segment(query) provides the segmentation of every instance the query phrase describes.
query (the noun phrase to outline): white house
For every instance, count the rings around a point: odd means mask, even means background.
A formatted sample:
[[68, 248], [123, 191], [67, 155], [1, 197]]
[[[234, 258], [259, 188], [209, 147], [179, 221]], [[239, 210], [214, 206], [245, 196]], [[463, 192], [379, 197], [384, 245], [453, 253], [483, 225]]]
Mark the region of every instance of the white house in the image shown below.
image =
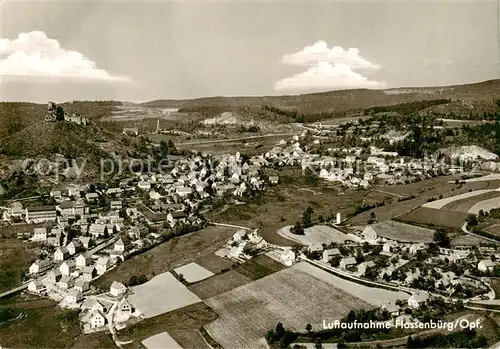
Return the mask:
[[390, 253], [394, 252], [394, 250], [398, 247], [398, 243], [396, 241], [390, 240], [391, 241], [387, 241], [383, 246], [383, 251], [386, 253]]
[[82, 300], [82, 292], [78, 289], [76, 287], [74, 288], [69, 290], [67, 294], [65, 299], [68, 304], [75, 304], [80, 301]]
[[428, 298], [428, 295], [424, 293], [414, 293], [408, 300], [408, 306], [415, 309], [419, 307], [426, 302], [427, 302]]
[[37, 260], [30, 266], [29, 271], [29, 273], [32, 275], [40, 273], [50, 269], [51, 265], [51, 262], [47, 260]]
[[350, 266], [356, 265], [356, 259], [353, 257], [344, 257], [346, 258], [342, 258], [339, 265], [341, 269], [346, 269]]
[[328, 249], [323, 251], [323, 257], [322, 259], [324, 263], [328, 263], [333, 257], [340, 255], [340, 252], [338, 248], [333, 248], [335, 249]]
[[73, 255], [83, 250], [83, 245], [81, 241], [76, 239], [72, 240], [66, 247], [67, 248], [70, 255]]
[[423, 250], [427, 247], [426, 246], [424, 243], [418, 243], [416, 244], [412, 244], [409, 248], [409, 253], [412, 254], [416, 254], [418, 251]]
[[47, 240], [47, 229], [44, 227], [40, 228], [35, 228], [34, 230], [34, 234], [32, 240], [32, 241], [39, 242], [43, 242]]
[[83, 269], [90, 264], [91, 260], [91, 258], [88, 254], [84, 253], [79, 255], [76, 258], [76, 267], [79, 269]]
[[125, 299], [124, 300], [118, 307], [117, 312], [118, 317], [129, 316], [134, 310], [133, 306]]
[[375, 266], [375, 263], [372, 261], [367, 261], [369, 262], [364, 262], [358, 265], [358, 267], [357, 271], [359, 275], [365, 275], [367, 270], [370, 268]]
[[89, 289], [89, 285], [88, 281], [82, 280], [78, 280], [74, 282], [76, 283], [75, 284], [74, 289], [78, 290], [82, 293], [88, 290]]
[[119, 238], [114, 244], [114, 250], [121, 253], [125, 252], [126, 250], [130, 245], [129, 241], [130, 240], [126, 239]]
[[110, 293], [114, 296], [120, 296], [124, 294], [127, 290], [127, 289], [123, 284], [119, 282], [113, 281], [112, 285], [110, 287]]
[[74, 281], [71, 277], [67, 275], [63, 275], [58, 283], [60, 288], [64, 289], [68, 289], [72, 287], [74, 285]]
[[73, 260], [67, 260], [69, 261], [65, 261], [60, 265], [59, 270], [60, 271], [62, 275], [70, 275], [76, 268], [76, 262]]
[[366, 226], [362, 233], [364, 240], [370, 244], [377, 244], [378, 236], [375, 230], [372, 226], [368, 225], [369, 226]]
[[36, 280], [37, 281], [33, 280], [28, 284], [28, 291], [34, 293], [38, 294], [43, 291], [46, 290], [46, 286], [40, 281]]
[[95, 268], [92, 266], [86, 266], [83, 268], [82, 279], [86, 281], [91, 281], [93, 278], [97, 276], [97, 272]]
[[495, 265], [495, 263], [490, 259], [484, 259], [486, 260], [481, 260], [478, 264], [478, 270], [482, 272], [492, 271], [494, 269]]
[[97, 274], [100, 275], [104, 274], [110, 266], [111, 265], [110, 260], [110, 258], [106, 256], [102, 256], [104, 257], [99, 257], [98, 261], [97, 259], [96, 266]]
[[57, 269], [52, 269], [54, 270], [51, 270], [47, 273], [46, 278], [49, 281], [54, 284], [58, 282], [61, 278], [62, 276], [61, 272]]
[[296, 259], [296, 255], [295, 252], [290, 249], [285, 251], [281, 254], [281, 258], [286, 266], [292, 266]]
[[149, 181], [139, 181], [138, 183], [138, 187], [143, 190], [147, 190], [151, 189], [151, 182]]
[[93, 311], [90, 317], [90, 327], [93, 329], [102, 327], [106, 325], [106, 318], [104, 314], [99, 310], [94, 310], [96, 311]]
[[68, 258], [70, 254], [69, 255], [69, 250], [65, 247], [58, 247], [54, 253], [54, 261], [59, 262], [61, 262]]

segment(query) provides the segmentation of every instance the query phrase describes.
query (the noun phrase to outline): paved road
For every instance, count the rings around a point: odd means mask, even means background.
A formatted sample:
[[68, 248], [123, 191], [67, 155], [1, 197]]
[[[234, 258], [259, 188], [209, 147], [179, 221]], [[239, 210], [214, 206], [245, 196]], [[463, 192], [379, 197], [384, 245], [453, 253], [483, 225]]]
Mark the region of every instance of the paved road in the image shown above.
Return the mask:
[[480, 235], [470, 232], [467, 228], [467, 223], [466, 221], [462, 227], [462, 231], [467, 234], [472, 236], [477, 237], [481, 239], [486, 240], [490, 242], [492, 242], [496, 244], [499, 244], [499, 241]]

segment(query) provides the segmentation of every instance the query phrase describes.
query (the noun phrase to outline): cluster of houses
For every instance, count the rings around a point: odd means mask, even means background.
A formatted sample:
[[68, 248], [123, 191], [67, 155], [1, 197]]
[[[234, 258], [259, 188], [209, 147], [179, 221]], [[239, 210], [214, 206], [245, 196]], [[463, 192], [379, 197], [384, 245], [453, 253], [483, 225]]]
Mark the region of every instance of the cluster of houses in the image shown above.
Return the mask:
[[29, 274], [33, 279], [28, 285], [28, 291], [40, 295], [48, 296], [63, 301], [64, 305], [75, 306], [83, 299], [83, 295], [90, 289], [89, 285], [91, 281], [110, 270], [123, 255], [127, 250], [128, 246], [126, 237], [120, 238], [108, 245], [112, 248], [103, 249], [97, 253], [99, 246], [93, 250], [88, 250], [79, 239], [72, 240], [67, 246], [58, 246], [49, 258], [36, 260], [29, 268]]
[[[395, 152], [387, 152], [372, 146], [369, 150], [369, 154], [365, 154], [367, 150], [359, 147], [345, 148], [331, 148], [327, 150], [330, 155], [325, 155], [308, 152], [309, 145], [301, 144], [301, 137], [295, 136], [292, 142], [281, 141], [274, 148], [262, 155], [267, 164], [272, 164], [276, 166], [297, 166], [314, 171], [319, 177], [329, 181], [341, 183], [344, 187], [355, 188], [366, 188], [375, 183], [393, 185], [414, 182], [432, 177], [438, 168], [444, 172], [459, 173], [464, 169], [447, 164], [443, 161], [434, 158], [424, 159], [406, 159]], [[313, 142], [321, 142], [317, 140]]]

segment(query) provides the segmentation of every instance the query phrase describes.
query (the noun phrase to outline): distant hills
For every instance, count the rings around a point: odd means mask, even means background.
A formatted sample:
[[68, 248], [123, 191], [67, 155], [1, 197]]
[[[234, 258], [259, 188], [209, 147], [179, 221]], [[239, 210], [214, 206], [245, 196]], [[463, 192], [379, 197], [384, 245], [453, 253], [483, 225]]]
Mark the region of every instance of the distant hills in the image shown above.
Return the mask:
[[461, 85], [417, 88], [413, 87], [396, 88], [384, 90], [374, 90], [362, 89], [344, 90], [296, 95], [251, 97], [213, 97], [177, 100], [171, 99], [149, 101], [139, 104], [145, 107], [168, 108], [197, 108], [201, 107], [210, 108], [240, 108], [267, 105], [282, 108], [294, 109], [303, 113], [341, 111], [370, 108], [369, 107], [389, 105], [425, 100], [445, 99], [471, 101], [490, 101], [500, 98], [500, 79], [496, 79], [477, 83]]

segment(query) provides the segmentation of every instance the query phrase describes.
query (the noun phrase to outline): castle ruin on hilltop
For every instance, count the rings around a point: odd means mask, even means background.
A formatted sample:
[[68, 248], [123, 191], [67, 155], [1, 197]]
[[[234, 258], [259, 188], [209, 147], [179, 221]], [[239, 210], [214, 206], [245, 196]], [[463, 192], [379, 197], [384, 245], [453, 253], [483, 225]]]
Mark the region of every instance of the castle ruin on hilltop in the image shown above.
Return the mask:
[[71, 122], [75, 123], [79, 125], [86, 125], [90, 122], [87, 118], [83, 117], [77, 113], [75, 113], [71, 116], [65, 113], [63, 108], [61, 106], [57, 106], [55, 102], [48, 102], [47, 111], [45, 117], [45, 122], [60, 122], [64, 121]]

